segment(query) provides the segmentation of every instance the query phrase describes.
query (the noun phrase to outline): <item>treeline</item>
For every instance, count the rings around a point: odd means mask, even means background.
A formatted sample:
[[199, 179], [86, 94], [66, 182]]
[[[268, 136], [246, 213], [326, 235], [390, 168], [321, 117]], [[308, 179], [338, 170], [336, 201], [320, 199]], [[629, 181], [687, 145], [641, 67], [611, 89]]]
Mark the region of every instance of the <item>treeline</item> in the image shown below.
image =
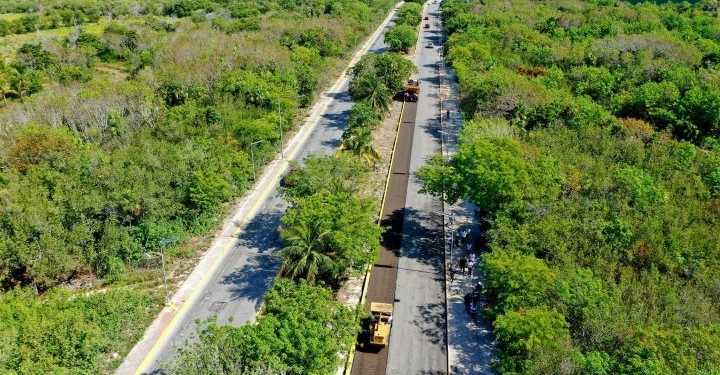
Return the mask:
[[316, 17], [324, 15], [358, 11], [358, 4], [342, 0], [331, 0], [316, 2], [292, 1], [207, 0], [182, 0], [146, 1], [122, 0], [113, 1], [81, 0], [73, 1], [57, 0], [53, 1], [0, 2], [0, 13], [13, 13], [19, 16], [0, 20], [0, 36], [26, 33], [63, 27], [78, 26], [99, 21], [102, 16], [111, 19], [121, 19], [128, 16], [137, 16], [190, 18], [196, 22], [210, 21], [214, 27], [227, 32], [235, 32], [259, 29], [263, 14], [270, 12], [293, 12], [309, 17]]
[[[460, 83], [466, 120], [456, 155], [447, 164], [438, 158], [420, 172], [426, 189], [449, 200], [468, 199], [477, 204], [486, 234], [487, 251], [480, 266], [486, 277], [484, 292], [490, 302], [486, 312], [493, 322], [500, 353], [499, 372], [511, 374], [713, 374], [720, 366], [720, 291], [717, 287], [720, 253], [718, 210], [720, 200], [720, 151], [717, 147], [714, 98], [717, 93], [718, 68], [714, 59], [720, 22], [699, 5], [632, 5], [610, 2], [539, 3], [519, 0], [508, 3], [497, 1], [471, 2], [448, 0], [443, 5], [444, 20], [451, 33], [448, 53]], [[696, 100], [705, 104], [700, 109], [692, 106]]]
[[86, 23], [97, 22], [101, 15], [94, 13], [90, 14], [86, 14], [80, 11], [76, 11], [72, 9], [59, 9], [49, 11], [42, 15], [34, 14], [23, 15], [15, 19], [10, 20], [6, 19], [0, 19], [0, 36], [28, 33], [40, 30], [52, 29], [60, 27], [75, 26]]
[[39, 300], [30, 289], [18, 289], [0, 294], [0, 337], [0, 368], [7, 373], [20, 374], [58, 373], [62, 370], [74, 373], [110, 373], [119, 363], [122, 357], [106, 358], [109, 353], [122, 353], [127, 350], [126, 345], [140, 339], [146, 326], [154, 318], [157, 305], [163, 302], [162, 297], [155, 291], [142, 292], [118, 289], [89, 295], [80, 295], [56, 288]]
[[0, 0], [0, 13], [39, 13], [50, 10], [64, 10], [69, 9], [87, 14], [105, 14], [109, 15], [113, 13], [118, 14], [151, 14], [155, 12], [159, 12], [165, 4], [169, 4], [170, 0], [111, 0], [107, 1], [103, 0]]
[[[24, 104], [12, 105], [0, 117], [10, 133], [2, 139], [2, 189], [7, 199], [0, 216], [5, 217], [0, 251], [3, 255], [0, 281], [7, 285], [32, 284], [44, 289], [79, 272], [93, 272], [102, 275], [121, 275], [126, 267], [140, 264], [146, 251], [158, 248], [166, 239], [178, 239], [206, 227], [221, 203], [242, 192], [252, 178], [253, 172], [277, 147], [281, 131], [288, 131], [298, 108], [311, 103], [322, 69], [329, 67], [330, 59], [348, 50], [357, 40], [353, 30], [366, 30], [372, 23], [367, 14], [344, 13], [347, 18], [331, 16], [289, 25], [273, 30], [271, 42], [253, 42], [252, 36], [226, 36], [204, 26], [178, 35], [156, 32], [160, 44], [149, 45], [153, 58], [126, 81], [114, 84], [116, 90], [107, 90], [108, 81], [97, 81], [55, 89]], [[20, 66], [29, 70], [45, 69], [53, 65], [53, 56], [40, 47], [28, 46], [28, 57], [19, 53]], [[143, 52], [129, 48], [146, 33], [132, 29], [112, 34], [122, 36], [119, 40], [117, 54]], [[81, 34], [75, 44], [100, 45], [93, 37]], [[335, 32], [319, 30], [317, 22], [337, 25]], [[25, 126], [9, 123], [19, 118], [35, 125]]]
[[372, 200], [361, 195], [362, 189], [366, 186], [370, 169], [354, 156], [341, 154], [333, 157], [310, 157], [305, 167], [294, 171], [285, 178], [284, 197], [292, 204], [283, 216], [281, 233], [285, 246], [281, 253], [284, 261], [280, 274], [293, 279], [302, 279], [308, 282], [331, 286], [336, 286], [353, 272], [363, 271], [374, 260], [379, 243], [380, 229], [376, 223], [377, 208]]
[[[115, 298], [116, 302], [151, 315], [160, 306], [156, 297], [141, 307], [130, 300], [149, 293], [134, 283], [144, 271], [158, 269], [161, 251], [171, 263], [175, 257], [189, 255], [176, 245], [191, 237], [209, 232], [215, 225], [226, 203], [244, 192], [265, 163], [278, 149], [281, 133], [289, 132], [303, 108], [310, 104], [328, 74], [390, 8], [391, 1], [366, 2], [347, 0], [335, 4], [342, 7], [311, 17], [277, 8], [265, 14], [259, 30], [233, 34], [218, 30], [210, 20], [181, 20], [177, 31], [156, 26], [151, 16], [144, 22], [118, 25], [97, 38], [83, 33], [58, 41], [58, 45], [81, 45], [100, 61], [109, 44], [108, 61], [126, 68], [122, 75], [93, 73], [89, 80], [48, 86], [21, 101], [10, 101], [0, 112], [0, 283], [5, 291], [16, 290], [19, 296], [13, 304], [25, 303], [47, 319], [46, 327], [57, 323], [61, 312], [79, 298], [74, 294], [49, 302], [58, 284], [102, 286], [110, 289], [128, 282], [127, 295], [97, 293], [96, 299]], [[30, 355], [0, 356], [0, 368], [11, 372], [34, 373], [86, 371], [93, 374], [108, 365], [115, 350], [121, 358], [147, 322], [143, 318], [125, 317], [120, 336], [102, 326], [116, 317], [111, 314], [94, 315], [92, 303], [77, 308], [86, 308], [95, 324], [77, 323], [77, 332], [102, 341], [109, 337], [118, 342], [89, 350], [72, 350], [62, 341], [34, 339], [33, 320], [14, 315], [0, 321], [0, 332], [7, 332], [4, 353], [14, 353], [15, 347], [33, 350], [47, 357], [40, 362]], [[55, 43], [25, 46], [17, 61], [27, 61], [25, 69], [49, 75], [55, 65], [64, 66], [77, 51], [56, 54]], [[333, 239], [347, 248], [347, 258], [338, 258], [337, 270], [342, 272], [349, 263], [367, 261], [372, 241], [361, 245], [351, 239]], [[370, 209], [363, 200], [353, 202], [361, 214]], [[311, 212], [317, 201], [309, 201], [301, 213]], [[142, 63], [130, 70], [136, 59]], [[354, 216], [351, 224], [360, 225]]]
[[318, 282], [324, 285], [335, 287], [350, 274], [364, 271], [368, 265], [374, 262], [381, 234], [377, 221], [377, 208], [370, 198], [363, 197], [371, 168], [378, 156], [373, 147], [372, 131], [380, 124], [394, 95], [401, 89], [414, 68], [413, 64], [402, 56], [391, 53], [367, 54], [353, 68], [349, 91], [356, 102], [351, 111], [346, 128], [343, 134], [341, 151], [338, 155], [330, 157], [309, 156], [302, 168], [294, 170], [283, 179], [283, 195], [291, 205], [282, 218], [283, 227], [281, 233], [286, 246], [282, 251], [284, 262], [280, 274], [293, 279], [302, 279], [312, 283]]
[[132, 78], [143, 69], [152, 65], [157, 47], [151, 41], [175, 30], [173, 23], [163, 23], [155, 19], [149, 19], [142, 23], [131, 25], [118, 22], [110, 22], [100, 35], [91, 34], [80, 28], [72, 31], [68, 36], [43, 43], [27, 43], [18, 48], [13, 59], [7, 62], [0, 63], [0, 93], [4, 105], [10, 100], [23, 99], [39, 92], [47, 85], [60, 84], [66, 86], [90, 81], [98, 74], [95, 68], [98, 63], [112, 63], [118, 65], [121, 74], [128, 75]]
[[414, 2], [407, 2], [398, 11], [395, 20], [394, 26], [385, 34], [384, 41], [389, 47], [390, 51], [407, 53], [416, 43], [418, 36], [417, 28], [422, 20], [422, 5]]
[[[49, 84], [59, 83], [63, 85], [89, 81], [97, 73], [95, 69], [97, 62], [119, 64], [123, 73], [133, 77], [143, 69], [153, 64], [162, 45], [158, 40], [175, 31], [179, 26], [184, 28], [211, 27], [229, 34], [252, 31], [259, 32], [262, 20], [266, 20], [266, 31], [276, 28], [283, 31], [279, 38], [281, 44], [290, 49], [309, 47], [323, 58], [337, 58], [358, 41], [360, 34], [348, 28], [334, 27], [326, 30], [324, 22], [316, 22], [316, 26], [293, 29], [273, 24], [277, 22], [282, 23], [283, 14], [310, 13], [313, 19], [352, 19], [355, 23], [366, 24], [371, 18], [370, 8], [362, 2], [338, 1], [320, 5], [308, 12], [309, 5], [278, 4], [270, 2], [261, 3], [196, 1], [181, 1], [168, 4], [162, 14], [177, 16], [192, 16], [187, 20], [181, 21], [149, 15], [139, 19], [119, 19], [109, 22], [98, 35], [91, 33], [80, 27], [72, 31], [68, 36], [42, 43], [28, 43], [20, 47], [13, 58], [0, 66], [0, 92], [5, 103], [8, 99], [20, 99], [36, 93]], [[304, 67], [308, 71], [296, 76], [301, 94], [300, 103], [307, 104], [311, 99], [318, 78], [309, 67]], [[97, 2], [89, 2], [87, 13], [99, 16], [101, 9]], [[314, 55], [305, 55], [296, 57], [309, 65], [316, 65]], [[279, 13], [277, 21], [271, 19], [275, 13]], [[13, 22], [19, 22], [23, 17]]]
[[46, 30], [64, 27], [80, 26], [85, 24], [98, 22], [103, 16], [111, 18], [126, 16], [155, 15], [163, 15], [162, 10], [170, 5], [162, 6], [163, 2], [151, 1], [107, 1], [87, 0], [69, 1], [65, 0], [43, 1], [11, 1], [0, 1], [0, 14], [5, 13], [17, 14], [17, 17], [7, 18], [0, 18], [0, 36], [34, 32], [38, 30]]

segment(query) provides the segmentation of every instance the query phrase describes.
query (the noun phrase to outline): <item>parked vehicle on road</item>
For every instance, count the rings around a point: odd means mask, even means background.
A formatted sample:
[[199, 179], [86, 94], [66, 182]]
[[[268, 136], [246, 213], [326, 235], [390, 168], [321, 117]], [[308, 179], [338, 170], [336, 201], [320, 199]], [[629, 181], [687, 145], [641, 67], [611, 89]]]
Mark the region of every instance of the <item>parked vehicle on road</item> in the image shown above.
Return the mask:
[[370, 329], [371, 332], [369, 345], [383, 347], [387, 346], [391, 329], [393, 308], [392, 304], [384, 303], [372, 302], [370, 307], [372, 318]]
[[407, 81], [405, 86], [404, 97], [405, 102], [417, 102], [420, 89], [420, 81], [411, 79]]

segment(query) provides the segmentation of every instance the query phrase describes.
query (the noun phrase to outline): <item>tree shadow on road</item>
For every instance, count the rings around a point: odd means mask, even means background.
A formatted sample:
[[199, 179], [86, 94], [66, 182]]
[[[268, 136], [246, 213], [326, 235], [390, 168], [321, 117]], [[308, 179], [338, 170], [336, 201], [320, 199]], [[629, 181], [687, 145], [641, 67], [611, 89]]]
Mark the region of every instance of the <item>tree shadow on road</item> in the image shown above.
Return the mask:
[[232, 301], [242, 299], [246, 299], [254, 303], [255, 309], [259, 308], [265, 294], [270, 288], [280, 267], [280, 259], [271, 255], [257, 255], [253, 256], [249, 256], [246, 264], [223, 277], [222, 284], [231, 286], [230, 292]]
[[247, 224], [238, 237], [238, 245], [231, 251], [244, 251], [249, 253], [268, 254], [272, 254], [283, 245], [278, 230], [281, 223], [281, 218], [287, 207], [286, 203], [278, 200], [277, 204], [264, 212], [259, 213]]
[[421, 329], [422, 333], [429, 338], [430, 342], [436, 345], [441, 345], [442, 351], [445, 354], [446, 342], [446, 331], [445, 326], [446, 322], [445, 307], [444, 303], [433, 303], [418, 307], [419, 313], [419, 318], [412, 321], [412, 323]]
[[419, 372], [418, 371], [418, 375], [447, 375], [448, 373], [444, 371], [438, 370], [424, 370]]
[[[401, 246], [401, 252], [403, 256], [414, 260], [422, 264], [432, 266], [433, 270], [440, 276], [444, 275], [444, 247], [442, 241], [442, 216], [433, 212], [421, 211], [407, 207], [404, 211], [404, 217], [402, 231], [403, 234]], [[434, 209], [440, 211], [439, 202]]]
[[346, 111], [327, 113], [322, 116], [322, 117], [327, 124], [327, 128], [345, 129], [347, 121], [351, 110], [344, 110]]

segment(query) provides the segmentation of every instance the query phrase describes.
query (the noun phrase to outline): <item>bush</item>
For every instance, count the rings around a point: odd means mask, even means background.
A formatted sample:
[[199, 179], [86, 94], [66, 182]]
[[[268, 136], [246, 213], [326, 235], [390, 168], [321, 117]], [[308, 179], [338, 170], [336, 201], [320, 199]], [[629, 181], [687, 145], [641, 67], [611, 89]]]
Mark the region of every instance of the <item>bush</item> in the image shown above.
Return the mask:
[[367, 167], [358, 163], [357, 159], [344, 153], [337, 156], [310, 156], [306, 159], [302, 168], [294, 166], [288, 174], [283, 178], [282, 191], [285, 197], [292, 201], [323, 193], [336, 194], [357, 194], [368, 178], [369, 171]]
[[194, 206], [202, 210], [210, 210], [216, 208], [218, 204], [227, 200], [232, 195], [231, 184], [221, 175], [215, 172], [206, 171], [199, 171], [194, 174], [192, 183], [189, 189], [190, 200]]
[[128, 349], [123, 340], [138, 340], [142, 335], [145, 326], [153, 317], [160, 299], [158, 295], [128, 290], [112, 290], [91, 295], [74, 294], [58, 289], [40, 298], [27, 289], [15, 289], [0, 296], [0, 334], [3, 338], [0, 342], [0, 369], [15, 373], [40, 373], [81, 372], [96, 373], [108, 371], [110, 356], [113, 352], [125, 353]]
[[388, 45], [390, 50], [396, 52], [408, 52], [415, 44], [417, 40], [416, 29], [411, 26], [403, 24], [395, 26], [385, 33], [384, 42]]
[[317, 239], [316, 250], [329, 256], [333, 264], [320, 269], [319, 275], [328, 285], [334, 285], [337, 279], [343, 278], [351, 271], [364, 269], [367, 264], [374, 261], [380, 238], [380, 229], [376, 224], [375, 216], [377, 211], [375, 206], [370, 200], [357, 198], [347, 193], [328, 194], [321, 192], [295, 201], [293, 205], [282, 218], [284, 236], [287, 241], [289, 234], [305, 233], [305, 228], [312, 227], [318, 235], [323, 234]]
[[[499, 367], [502, 373], [517, 372], [522, 372], [527, 369], [538, 366], [538, 362], [531, 362], [527, 360], [537, 360], [549, 351], [561, 349], [563, 345], [569, 345], [569, 332], [563, 316], [557, 312], [542, 308], [525, 310], [511, 311], [498, 317], [494, 323], [495, 334], [499, 347], [503, 350]], [[556, 365], [553, 372], [558, 372], [563, 367]]]
[[419, 3], [409, 2], [401, 7], [396, 13], [395, 22], [396, 25], [407, 25], [413, 27], [418, 26], [422, 20], [422, 7]]
[[487, 274], [487, 293], [495, 301], [497, 313], [502, 313], [523, 308], [539, 307], [548, 304], [552, 285], [557, 277], [556, 272], [552, 270], [542, 261], [533, 256], [523, 255], [511, 252], [502, 252], [496, 251], [484, 256], [483, 268]]
[[183, 351], [172, 372], [179, 374], [193, 374], [206, 372], [223, 373], [247, 372], [260, 370], [264, 373], [305, 374], [320, 374], [334, 372], [340, 360], [338, 353], [348, 349], [353, 342], [356, 332], [356, 324], [353, 312], [334, 300], [331, 292], [325, 288], [279, 279], [265, 298], [264, 310], [257, 323], [239, 327], [221, 326], [211, 323], [205, 326], [198, 342]]
[[[355, 101], [361, 101], [368, 98], [374, 92], [369, 88], [383, 87], [383, 96], [388, 100], [396, 93], [404, 89], [404, 86], [414, 69], [414, 65], [404, 57], [398, 54], [392, 53], [384, 53], [380, 54], [370, 54], [363, 57], [353, 68], [352, 75], [352, 79], [350, 83], [350, 92]], [[377, 82], [370, 85], [366, 85], [367, 82]]]
[[380, 115], [376, 112], [370, 104], [364, 101], [362, 101], [354, 105], [348, 118], [347, 125], [348, 128], [357, 128], [355, 127], [367, 128], [374, 130], [380, 123], [382, 119]]

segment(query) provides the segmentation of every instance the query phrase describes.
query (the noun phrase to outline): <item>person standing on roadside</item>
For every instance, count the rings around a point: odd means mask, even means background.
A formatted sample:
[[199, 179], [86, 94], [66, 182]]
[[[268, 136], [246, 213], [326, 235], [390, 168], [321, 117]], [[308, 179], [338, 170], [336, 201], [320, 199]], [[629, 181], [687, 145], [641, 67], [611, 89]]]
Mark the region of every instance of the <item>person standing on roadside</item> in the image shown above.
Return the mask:
[[465, 274], [467, 265], [467, 261], [464, 257], [459, 260], [459, 264], [460, 272], [463, 274]]

